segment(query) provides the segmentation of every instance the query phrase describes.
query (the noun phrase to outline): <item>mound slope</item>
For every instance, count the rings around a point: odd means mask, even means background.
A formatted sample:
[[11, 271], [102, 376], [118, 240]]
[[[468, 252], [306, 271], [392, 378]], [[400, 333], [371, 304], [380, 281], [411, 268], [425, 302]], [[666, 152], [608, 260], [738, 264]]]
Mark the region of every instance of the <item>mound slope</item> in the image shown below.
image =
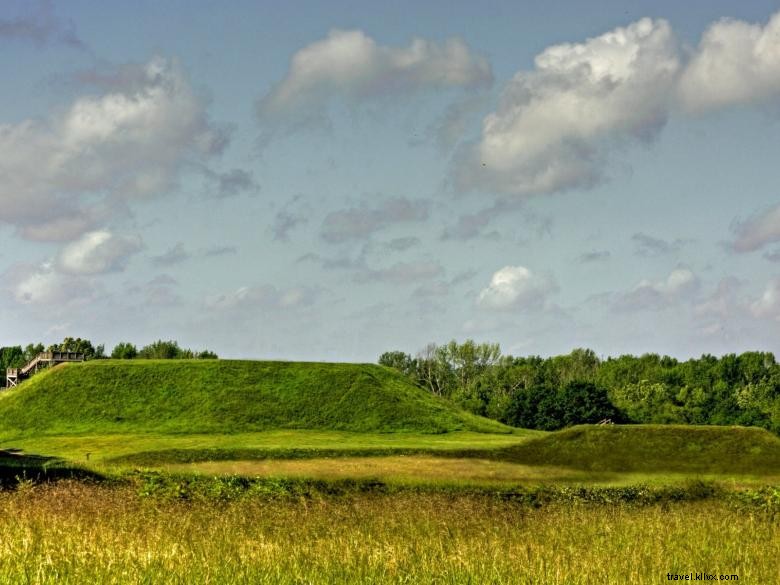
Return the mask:
[[675, 472], [685, 472], [727, 474], [731, 473], [765, 475], [780, 472], [780, 439], [766, 430], [752, 427], [735, 427], [664, 425], [590, 426], [583, 425], [552, 433], [500, 451], [499, 458], [520, 463], [552, 465], [596, 471]]
[[509, 427], [470, 414], [414, 385], [395, 371], [377, 365], [223, 360], [144, 360], [130, 361], [98, 360], [79, 364], [62, 365], [40, 374], [0, 396], [0, 432], [6, 435], [39, 433], [54, 434], [125, 432], [210, 433], [231, 433], [285, 428], [342, 430], [365, 432], [409, 432], [439, 433], [460, 430], [488, 432], [510, 432]]

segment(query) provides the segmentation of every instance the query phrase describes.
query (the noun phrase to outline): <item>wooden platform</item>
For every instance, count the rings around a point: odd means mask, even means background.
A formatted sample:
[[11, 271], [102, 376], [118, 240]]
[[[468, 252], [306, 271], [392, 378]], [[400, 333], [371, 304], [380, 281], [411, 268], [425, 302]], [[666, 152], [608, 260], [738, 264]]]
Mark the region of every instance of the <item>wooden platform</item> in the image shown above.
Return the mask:
[[16, 387], [18, 383], [39, 371], [40, 369], [61, 363], [76, 362], [80, 362], [84, 361], [85, 357], [83, 353], [71, 352], [44, 352], [40, 353], [29, 362], [20, 368], [7, 368], [6, 373], [6, 388]]

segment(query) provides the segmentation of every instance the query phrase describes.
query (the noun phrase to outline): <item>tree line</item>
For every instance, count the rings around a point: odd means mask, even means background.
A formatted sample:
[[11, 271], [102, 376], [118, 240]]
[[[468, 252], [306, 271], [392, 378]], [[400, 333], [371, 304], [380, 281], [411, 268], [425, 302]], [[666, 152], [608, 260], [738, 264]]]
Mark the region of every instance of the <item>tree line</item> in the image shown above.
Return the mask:
[[107, 355], [103, 344], [94, 345], [89, 339], [66, 337], [63, 342], [50, 345], [45, 347], [42, 343], [30, 343], [23, 347], [21, 345], [0, 347], [0, 386], [5, 381], [6, 368], [15, 368], [22, 367], [40, 353], [56, 351], [83, 353], [86, 359], [151, 359], [218, 359], [217, 353], [209, 350], [197, 351], [180, 347], [177, 341], [171, 340], [166, 341], [160, 340], [153, 342], [138, 349], [135, 345], [129, 342], [120, 342], [113, 349], [111, 353]]
[[434, 394], [452, 400], [471, 412], [518, 427], [553, 430], [577, 424], [598, 422], [604, 419], [626, 423], [698, 424], [759, 426], [780, 433], [780, 367], [771, 352], [749, 352], [718, 357], [706, 354], [698, 358], [681, 361], [671, 357], [650, 353], [639, 356], [625, 355], [600, 359], [591, 349], [575, 349], [570, 354], [550, 357], [501, 355], [499, 344], [452, 341], [444, 345], [430, 344], [414, 356], [402, 351], [385, 352], [380, 357], [378, 363], [397, 369], [414, 382]]

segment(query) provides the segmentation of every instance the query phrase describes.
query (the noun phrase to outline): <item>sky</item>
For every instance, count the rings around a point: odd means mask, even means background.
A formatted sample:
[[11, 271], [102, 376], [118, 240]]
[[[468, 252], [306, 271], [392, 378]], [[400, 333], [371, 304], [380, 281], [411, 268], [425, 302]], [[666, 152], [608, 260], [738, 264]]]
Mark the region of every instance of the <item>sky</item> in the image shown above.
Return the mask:
[[586, 346], [601, 356], [652, 352], [681, 358], [755, 350], [780, 351], [780, 1], [409, 2], [91, 2], [8, 1], [0, 6], [0, 346], [84, 336], [107, 346], [167, 339], [232, 358], [374, 361], [386, 350], [420, 351], [427, 343], [470, 339], [500, 343], [505, 355], [555, 355]]

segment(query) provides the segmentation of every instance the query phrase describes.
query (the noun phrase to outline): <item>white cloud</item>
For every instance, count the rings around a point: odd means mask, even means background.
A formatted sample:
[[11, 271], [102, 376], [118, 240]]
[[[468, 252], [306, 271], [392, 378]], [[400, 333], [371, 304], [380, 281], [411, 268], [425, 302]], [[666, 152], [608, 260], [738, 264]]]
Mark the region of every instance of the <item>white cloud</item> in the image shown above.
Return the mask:
[[712, 24], [703, 35], [699, 45], [682, 75], [679, 85], [679, 93], [682, 104], [688, 109], [696, 111], [707, 110], [738, 104], [745, 104], [780, 97], [780, 11], [772, 16], [765, 26], [731, 19], [723, 19]]
[[15, 300], [19, 303], [27, 305], [43, 305], [58, 304], [64, 306], [93, 297], [94, 288], [91, 283], [79, 276], [65, 274], [58, 272], [52, 262], [44, 262], [37, 266], [26, 265], [18, 266], [5, 275], [5, 279], [10, 283], [10, 291]]
[[761, 297], [751, 303], [749, 306], [750, 311], [754, 317], [764, 319], [768, 318], [780, 321], [780, 278], [775, 278], [768, 283]]
[[461, 187], [467, 189], [481, 188], [519, 195], [553, 192], [569, 188], [590, 186], [602, 178], [605, 155], [610, 142], [628, 139], [648, 140], [666, 123], [670, 99], [680, 66], [676, 42], [667, 21], [644, 18], [626, 27], [619, 28], [580, 44], [563, 44], [549, 47], [536, 57], [534, 71], [519, 71], [503, 90], [498, 109], [483, 120], [481, 136], [477, 144], [461, 153], [457, 178]]
[[116, 235], [106, 230], [87, 232], [79, 239], [65, 246], [61, 251], [57, 260], [57, 269], [64, 273], [89, 275], [123, 270], [131, 256], [139, 251], [143, 247], [139, 236], [130, 236]]
[[734, 250], [741, 253], [753, 251], [761, 248], [770, 243], [776, 242], [780, 241], [780, 203], [755, 215], [745, 221], [736, 223], [734, 229], [736, 237], [732, 245]]
[[35, 239], [71, 239], [78, 236], [118, 208], [122, 209], [126, 201], [160, 194], [173, 187], [183, 161], [192, 158], [207, 158], [225, 146], [225, 135], [211, 125], [206, 115], [204, 102], [195, 95], [180, 69], [175, 63], [157, 57], [144, 66], [126, 67], [120, 83], [103, 95], [80, 97], [69, 107], [45, 120], [30, 119], [14, 124], [0, 124], [0, 221], [15, 226], [24, 237]]
[[486, 59], [472, 53], [463, 41], [454, 37], [441, 44], [416, 37], [407, 47], [383, 46], [360, 30], [332, 30], [325, 39], [313, 43], [301, 49], [293, 55], [287, 76], [258, 103], [258, 111], [261, 117], [286, 113], [304, 108], [320, 108], [325, 106], [330, 98], [337, 95], [352, 100], [386, 96], [390, 94], [404, 94], [428, 88], [473, 87], [488, 85], [492, 82], [491, 68]]
[[690, 296], [698, 290], [700, 283], [696, 275], [690, 270], [686, 268], [677, 268], [670, 273], [665, 280], [653, 281], [645, 279], [640, 281], [632, 290], [617, 297], [616, 307], [620, 310], [662, 309], [674, 304]]
[[542, 307], [548, 296], [557, 289], [555, 282], [549, 277], [535, 274], [523, 266], [506, 266], [494, 273], [488, 286], [481, 291], [477, 298], [477, 304], [481, 307], [494, 310], [507, 310], [514, 309], [535, 308]]

